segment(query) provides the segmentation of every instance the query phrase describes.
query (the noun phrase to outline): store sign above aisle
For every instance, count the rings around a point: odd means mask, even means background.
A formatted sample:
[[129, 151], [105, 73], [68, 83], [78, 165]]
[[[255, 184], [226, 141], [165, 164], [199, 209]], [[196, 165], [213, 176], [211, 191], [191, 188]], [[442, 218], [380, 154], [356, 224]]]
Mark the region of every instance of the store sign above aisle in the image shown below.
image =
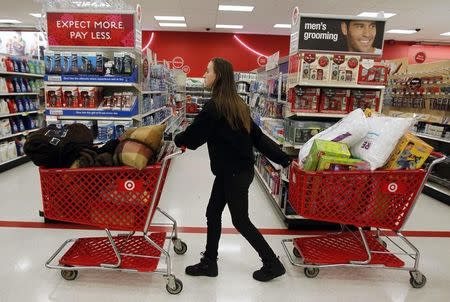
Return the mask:
[[275, 53], [267, 58], [267, 63], [265, 67], [266, 71], [272, 70], [273, 69], [277, 67], [279, 62], [279, 56], [280, 52], [279, 51]]
[[49, 46], [67, 46], [112, 47], [135, 47], [135, 23], [133, 14], [117, 14], [95, 13], [67, 13], [47, 12], [47, 29]]
[[295, 50], [303, 52], [325, 52], [354, 54], [370, 56], [381, 56], [384, 42], [384, 36], [385, 20], [381, 19], [327, 15], [304, 15], [300, 14], [300, 21], [294, 26], [291, 35], [291, 53]]

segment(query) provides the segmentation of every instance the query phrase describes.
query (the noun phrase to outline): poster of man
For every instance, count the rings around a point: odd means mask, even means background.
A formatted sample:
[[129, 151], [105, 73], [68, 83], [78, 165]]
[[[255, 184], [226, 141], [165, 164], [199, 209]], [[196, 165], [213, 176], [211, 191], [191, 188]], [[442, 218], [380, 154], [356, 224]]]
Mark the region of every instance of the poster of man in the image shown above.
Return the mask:
[[384, 36], [385, 20], [381, 19], [339, 16], [313, 15], [300, 15], [298, 46], [299, 51], [342, 53], [354, 54], [366, 56], [381, 56], [384, 42]]

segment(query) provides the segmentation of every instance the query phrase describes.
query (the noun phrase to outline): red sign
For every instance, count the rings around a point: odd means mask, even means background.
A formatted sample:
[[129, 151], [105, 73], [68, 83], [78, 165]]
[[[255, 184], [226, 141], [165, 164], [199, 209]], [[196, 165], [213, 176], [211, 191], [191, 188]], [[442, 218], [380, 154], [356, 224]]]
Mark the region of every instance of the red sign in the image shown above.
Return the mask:
[[178, 56], [172, 59], [172, 64], [173, 68], [178, 69], [182, 68], [184, 64], [184, 59], [182, 57]]
[[260, 56], [257, 58], [257, 62], [259, 66], [265, 66], [267, 64], [268, 60], [269, 59], [265, 56]]
[[135, 43], [135, 37], [134, 18], [133, 14], [110, 14], [70, 13], [53, 13], [49, 12], [47, 15], [47, 22], [48, 40], [49, 46], [86, 46], [109, 47], [134, 47]]
[[425, 62], [426, 58], [426, 54], [423, 52], [419, 52], [415, 55], [415, 59], [416, 63], [420, 64]]

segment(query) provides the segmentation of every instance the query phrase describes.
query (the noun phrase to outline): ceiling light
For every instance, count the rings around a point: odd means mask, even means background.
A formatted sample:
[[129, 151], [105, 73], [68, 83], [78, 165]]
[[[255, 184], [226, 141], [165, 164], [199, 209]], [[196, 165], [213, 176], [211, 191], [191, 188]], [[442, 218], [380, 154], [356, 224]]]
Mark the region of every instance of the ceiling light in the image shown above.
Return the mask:
[[159, 23], [159, 26], [162, 27], [187, 27], [186, 23]]
[[450, 36], [450, 32], [446, 32], [439, 35], [443, 36]]
[[30, 15], [37, 18], [41, 18], [42, 15], [39, 13], [32, 13], [28, 14]]
[[289, 29], [291, 28], [291, 24], [276, 24], [272, 27], [277, 28], [285, 28]]
[[160, 21], [185, 21], [185, 17], [183, 16], [154, 16], [155, 20]]
[[216, 24], [216, 28], [231, 29], [242, 29], [243, 27], [243, 25], [230, 25], [220, 24]]
[[393, 30], [386, 31], [386, 33], [397, 34], [413, 34], [417, 32], [416, 30], [407, 30], [395, 29], [391, 29]]
[[392, 17], [396, 15], [396, 13], [392, 13], [378, 12], [363, 12], [358, 15], [358, 16], [363, 17], [367, 17], [374, 18], [381, 17], [378, 15], [383, 14], [384, 18], [387, 19]]
[[0, 23], [11, 23], [15, 24], [22, 23], [21, 21], [13, 19], [0, 19]]
[[254, 6], [246, 6], [228, 5], [219, 5], [218, 11], [235, 11], [248, 12], [252, 12], [254, 8]]

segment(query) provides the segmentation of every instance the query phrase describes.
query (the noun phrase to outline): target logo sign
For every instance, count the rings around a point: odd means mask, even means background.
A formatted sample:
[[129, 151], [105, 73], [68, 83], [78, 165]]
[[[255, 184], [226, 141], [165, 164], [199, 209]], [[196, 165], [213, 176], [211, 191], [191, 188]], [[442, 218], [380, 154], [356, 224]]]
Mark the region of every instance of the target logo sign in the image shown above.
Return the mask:
[[257, 62], [259, 66], [265, 66], [267, 64], [268, 60], [266, 56], [260, 56], [257, 58]]
[[388, 194], [405, 194], [407, 191], [407, 185], [403, 183], [399, 182], [394, 182], [390, 181], [392, 182], [387, 182], [383, 183], [382, 188], [383, 193]]
[[182, 71], [187, 74], [189, 74], [189, 73], [191, 70], [190, 66], [186, 65], [185, 64], [182, 68]]
[[143, 191], [143, 184], [141, 180], [119, 180], [117, 184], [117, 191], [126, 192], [136, 191], [140, 192]]
[[292, 21], [291, 19], [292, 25], [297, 25], [297, 24], [299, 20], [299, 16], [300, 12], [299, 11], [299, 7], [295, 7], [293, 10], [292, 15]]
[[172, 59], [172, 66], [176, 69], [181, 69], [183, 67], [184, 63], [184, 59], [182, 57], [178, 56]]

